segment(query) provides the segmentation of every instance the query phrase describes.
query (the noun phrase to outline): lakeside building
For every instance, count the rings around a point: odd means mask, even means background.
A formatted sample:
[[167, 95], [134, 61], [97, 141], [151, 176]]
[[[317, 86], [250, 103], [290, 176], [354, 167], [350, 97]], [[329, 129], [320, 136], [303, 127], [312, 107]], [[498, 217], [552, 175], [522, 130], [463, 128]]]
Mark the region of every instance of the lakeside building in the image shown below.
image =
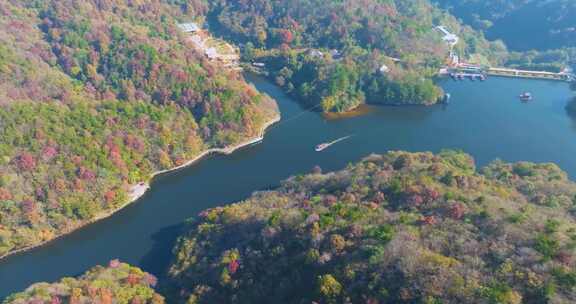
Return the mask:
[[201, 29], [198, 25], [197, 23], [182, 23], [177, 25], [180, 29], [182, 31], [185, 33], [196, 33], [200, 31]]
[[454, 47], [459, 41], [460, 38], [456, 35], [452, 33], [444, 26], [437, 26], [436, 29], [440, 31], [444, 36], [442, 38], [443, 41], [447, 43], [450, 47]]

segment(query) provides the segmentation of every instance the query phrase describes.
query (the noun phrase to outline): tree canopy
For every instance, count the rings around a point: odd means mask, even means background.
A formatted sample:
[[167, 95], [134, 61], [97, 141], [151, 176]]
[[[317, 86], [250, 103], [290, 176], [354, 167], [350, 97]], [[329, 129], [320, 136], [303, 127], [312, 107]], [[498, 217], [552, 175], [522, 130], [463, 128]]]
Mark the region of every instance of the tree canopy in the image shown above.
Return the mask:
[[152, 172], [181, 165], [209, 148], [229, 146], [259, 135], [262, 125], [278, 113], [274, 102], [246, 83], [240, 74], [208, 60], [194, 50], [187, 38], [176, 26], [180, 22], [193, 20], [208, 9], [202, 2], [155, 1], [0, 1], [0, 134], [0, 255], [47, 241], [124, 205], [130, 195], [130, 186], [148, 180]]

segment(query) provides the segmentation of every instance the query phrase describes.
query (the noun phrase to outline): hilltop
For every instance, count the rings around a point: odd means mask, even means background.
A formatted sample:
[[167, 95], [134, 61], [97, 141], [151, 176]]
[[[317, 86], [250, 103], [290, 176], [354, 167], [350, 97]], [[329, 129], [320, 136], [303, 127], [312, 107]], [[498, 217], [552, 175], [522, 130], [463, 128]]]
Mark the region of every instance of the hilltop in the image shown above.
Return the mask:
[[191, 222], [187, 232], [178, 241], [168, 283], [183, 302], [192, 303], [522, 303], [574, 303], [576, 279], [574, 252], [576, 241], [576, 220], [573, 213], [576, 202], [576, 186], [555, 164], [509, 163], [498, 161], [477, 171], [473, 159], [464, 153], [449, 151], [439, 154], [396, 152], [371, 156], [340, 171], [322, 174], [317, 167], [312, 174], [295, 176], [283, 182], [278, 190], [257, 193], [243, 202], [205, 211]]
[[[324, 173], [317, 167], [309, 174], [294, 176], [284, 181], [278, 189], [255, 193], [245, 201], [204, 211], [190, 221], [173, 251], [174, 255], [166, 280], [159, 283], [161, 292], [173, 303], [506, 303], [573, 303], [576, 299], [576, 276], [574, 250], [576, 246], [576, 221], [574, 214], [576, 187], [556, 165], [521, 162], [511, 164], [497, 161], [481, 169], [476, 169], [473, 158], [463, 152], [447, 151], [438, 154], [398, 152], [372, 155], [339, 171]], [[37, 302], [66, 303], [91, 295], [93, 300], [106, 294], [115, 303], [162, 303], [163, 299], [152, 290], [156, 282], [154, 277], [127, 265], [112, 260], [108, 268], [96, 267], [78, 279], [64, 279], [58, 284], [39, 283], [7, 299], [10, 304]]]
[[147, 304], [165, 304], [164, 298], [153, 290], [157, 283], [156, 277], [137, 268], [113, 259], [107, 267], [96, 266], [78, 278], [64, 278], [54, 283], [38, 283], [28, 287], [25, 291], [12, 295], [2, 303], [11, 304], [48, 303], [54, 304], [63, 303], [88, 303]]

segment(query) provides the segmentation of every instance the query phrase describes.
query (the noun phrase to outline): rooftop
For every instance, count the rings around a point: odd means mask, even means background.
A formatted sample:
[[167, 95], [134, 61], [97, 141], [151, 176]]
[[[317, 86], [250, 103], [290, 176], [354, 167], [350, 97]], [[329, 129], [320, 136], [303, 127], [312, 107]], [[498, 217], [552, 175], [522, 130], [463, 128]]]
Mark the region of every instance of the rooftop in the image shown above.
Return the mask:
[[188, 33], [192, 33], [196, 32], [200, 30], [200, 28], [197, 23], [180, 23], [182, 24], [178, 24], [178, 26], [183, 32]]

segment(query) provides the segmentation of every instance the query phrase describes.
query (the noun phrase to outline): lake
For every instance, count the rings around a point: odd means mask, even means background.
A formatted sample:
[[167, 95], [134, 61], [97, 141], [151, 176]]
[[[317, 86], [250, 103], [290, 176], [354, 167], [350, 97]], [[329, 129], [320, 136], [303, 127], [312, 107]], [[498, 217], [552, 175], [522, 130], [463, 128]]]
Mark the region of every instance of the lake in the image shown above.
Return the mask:
[[[263, 143], [240, 150], [229, 156], [213, 156], [185, 169], [158, 177], [154, 181], [151, 189], [142, 199], [107, 219], [89, 226], [40, 248], [0, 261], [0, 299], [37, 281], [53, 281], [65, 276], [77, 276], [96, 264], [106, 264], [114, 258], [137, 265], [161, 278], [169, 262], [172, 246], [185, 220], [205, 209], [247, 198], [254, 191], [273, 187], [290, 175], [308, 172], [317, 164], [326, 171], [339, 169], [372, 153], [383, 153], [389, 150], [428, 151], [437, 152], [446, 148], [463, 150], [473, 155], [480, 166], [498, 158], [508, 161], [556, 162], [574, 178], [576, 174], [576, 121], [567, 116], [564, 107], [572, 95], [566, 83], [516, 79], [492, 78], [484, 82], [458, 82], [446, 81], [441, 84], [453, 96], [448, 106], [418, 107], [378, 107], [361, 116], [328, 120], [318, 113], [305, 111], [295, 102], [282, 93], [277, 87], [258, 77], [248, 77], [259, 89], [267, 93], [278, 101], [284, 120], [270, 129]], [[355, 135], [320, 153], [314, 151], [314, 145], [347, 135]], [[534, 101], [522, 104], [516, 96], [527, 90], [533, 93]]]

